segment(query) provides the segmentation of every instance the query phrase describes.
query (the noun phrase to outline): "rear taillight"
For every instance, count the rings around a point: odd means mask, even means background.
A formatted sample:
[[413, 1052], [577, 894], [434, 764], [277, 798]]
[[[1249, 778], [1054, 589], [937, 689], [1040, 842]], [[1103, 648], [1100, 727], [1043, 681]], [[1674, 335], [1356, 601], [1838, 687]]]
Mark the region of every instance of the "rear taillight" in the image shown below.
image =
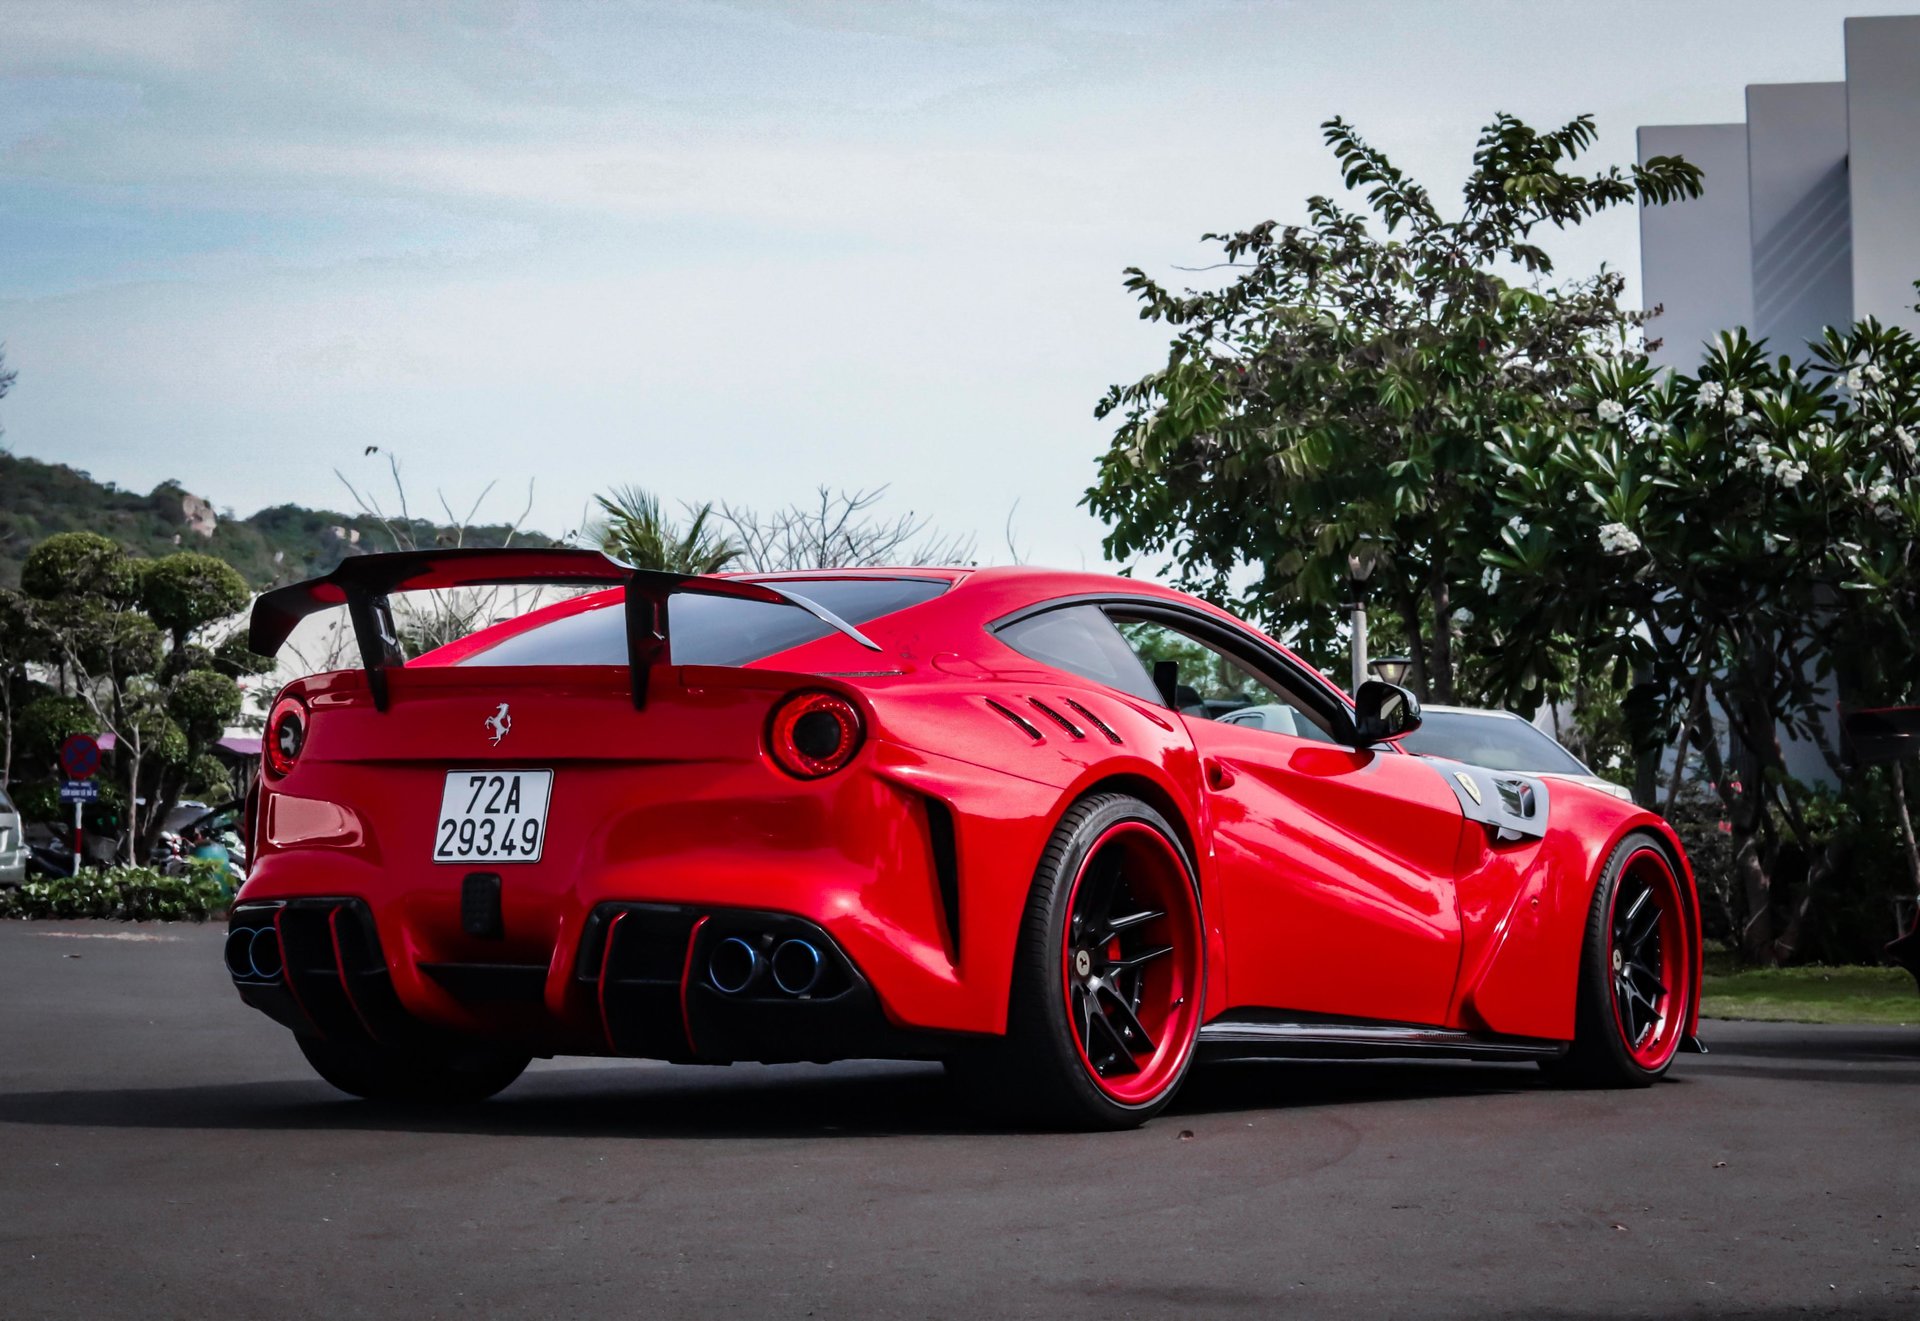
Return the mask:
[[865, 735], [859, 709], [845, 697], [827, 691], [808, 691], [793, 694], [775, 708], [768, 727], [768, 751], [779, 768], [800, 779], [813, 779], [832, 774], [848, 765], [857, 753]]
[[291, 771], [304, 745], [307, 733], [307, 713], [304, 703], [295, 696], [282, 696], [272, 708], [263, 738], [262, 751], [265, 767], [276, 776], [284, 776]]

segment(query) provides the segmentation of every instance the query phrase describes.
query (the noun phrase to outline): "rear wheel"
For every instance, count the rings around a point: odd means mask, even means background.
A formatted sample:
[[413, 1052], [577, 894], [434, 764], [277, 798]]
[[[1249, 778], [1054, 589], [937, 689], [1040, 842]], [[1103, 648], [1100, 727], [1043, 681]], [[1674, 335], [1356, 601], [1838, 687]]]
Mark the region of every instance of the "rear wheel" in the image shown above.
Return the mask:
[[424, 1104], [466, 1104], [488, 1099], [514, 1082], [530, 1062], [530, 1056], [461, 1049], [415, 1049], [403, 1051], [370, 1043], [340, 1043], [299, 1035], [297, 1041], [308, 1062], [323, 1079], [340, 1090], [363, 1099]]
[[975, 1097], [1000, 1114], [1082, 1128], [1127, 1128], [1144, 1123], [1171, 1102], [1191, 1063], [1202, 1009], [1204, 942], [1191, 866], [1167, 822], [1146, 803], [1111, 793], [1082, 800], [1065, 815], [1037, 869], [1021, 931], [1006, 1038], [950, 1066]]
[[1586, 1086], [1628, 1087], [1648, 1085], [1665, 1073], [1678, 1050], [1693, 1008], [1697, 961], [1686, 911], [1683, 886], [1667, 853], [1652, 836], [1635, 833], [1618, 845], [1595, 890], [1584, 940], [1577, 1001], [1575, 1039], [1567, 1055], [1549, 1066], [1550, 1074]]

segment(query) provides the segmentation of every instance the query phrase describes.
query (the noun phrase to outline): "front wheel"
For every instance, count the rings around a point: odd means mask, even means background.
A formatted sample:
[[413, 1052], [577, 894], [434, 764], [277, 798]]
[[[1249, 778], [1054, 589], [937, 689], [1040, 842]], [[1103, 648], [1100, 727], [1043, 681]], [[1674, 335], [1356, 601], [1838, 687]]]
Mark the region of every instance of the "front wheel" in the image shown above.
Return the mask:
[[1004, 1114], [1077, 1128], [1134, 1128], [1160, 1112], [1172, 1099], [1191, 1065], [1202, 1010], [1205, 954], [1199, 906], [1191, 865], [1168, 823], [1151, 806], [1123, 794], [1102, 794], [1074, 804], [1058, 826], [1035, 874], [1021, 931], [1010, 1003], [1008, 1035], [976, 1056], [954, 1061], [951, 1068], [979, 1101]]
[[298, 1035], [297, 1044], [314, 1070], [326, 1081], [343, 1092], [368, 1100], [424, 1104], [466, 1104], [485, 1100], [512, 1084], [530, 1063], [530, 1056], [498, 1053], [477, 1049], [412, 1049], [404, 1051], [367, 1043], [340, 1043]]
[[1678, 1050], [1693, 1010], [1698, 962], [1688, 918], [1684, 887], [1669, 855], [1652, 836], [1636, 832], [1616, 847], [1596, 886], [1584, 939], [1577, 994], [1575, 1039], [1567, 1055], [1548, 1066], [1550, 1075], [1573, 1084], [1604, 1087], [1648, 1086], [1666, 1072]]

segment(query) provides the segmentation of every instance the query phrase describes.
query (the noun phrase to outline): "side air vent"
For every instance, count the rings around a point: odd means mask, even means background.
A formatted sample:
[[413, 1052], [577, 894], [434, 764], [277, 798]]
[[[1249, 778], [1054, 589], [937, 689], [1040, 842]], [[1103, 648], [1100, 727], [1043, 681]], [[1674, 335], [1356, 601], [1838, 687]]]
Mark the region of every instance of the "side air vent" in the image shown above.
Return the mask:
[[1118, 733], [1091, 711], [1073, 699], [1063, 699], [1065, 705], [1085, 719], [1096, 728], [1112, 743], [1118, 745], [1123, 741]]
[[1076, 740], [1082, 740], [1086, 737], [1084, 731], [1068, 719], [1037, 698], [1028, 698], [1030, 705]]
[[934, 869], [947, 929], [950, 959], [957, 967], [960, 951], [960, 909], [955, 826], [951, 809], [939, 799], [927, 796], [924, 800]]
[[1020, 729], [1036, 742], [1045, 741], [1042, 733], [1036, 726], [1014, 711], [991, 698], [985, 699], [988, 706], [1011, 723]]

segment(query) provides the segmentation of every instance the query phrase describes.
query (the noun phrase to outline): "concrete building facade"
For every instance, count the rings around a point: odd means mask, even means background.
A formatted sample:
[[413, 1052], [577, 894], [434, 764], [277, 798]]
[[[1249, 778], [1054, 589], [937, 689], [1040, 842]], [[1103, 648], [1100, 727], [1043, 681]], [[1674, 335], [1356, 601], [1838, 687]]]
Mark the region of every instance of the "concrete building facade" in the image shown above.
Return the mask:
[[1920, 332], [1913, 281], [1920, 278], [1920, 15], [1846, 20], [1844, 79], [1839, 82], [1749, 85], [1744, 124], [1648, 126], [1638, 131], [1638, 159], [1678, 154], [1703, 168], [1703, 197], [1641, 211], [1643, 303], [1660, 311], [1646, 326], [1655, 362], [1685, 372], [1695, 368], [1717, 332], [1743, 326], [1777, 352], [1798, 353], [1827, 328], [1869, 316]]

